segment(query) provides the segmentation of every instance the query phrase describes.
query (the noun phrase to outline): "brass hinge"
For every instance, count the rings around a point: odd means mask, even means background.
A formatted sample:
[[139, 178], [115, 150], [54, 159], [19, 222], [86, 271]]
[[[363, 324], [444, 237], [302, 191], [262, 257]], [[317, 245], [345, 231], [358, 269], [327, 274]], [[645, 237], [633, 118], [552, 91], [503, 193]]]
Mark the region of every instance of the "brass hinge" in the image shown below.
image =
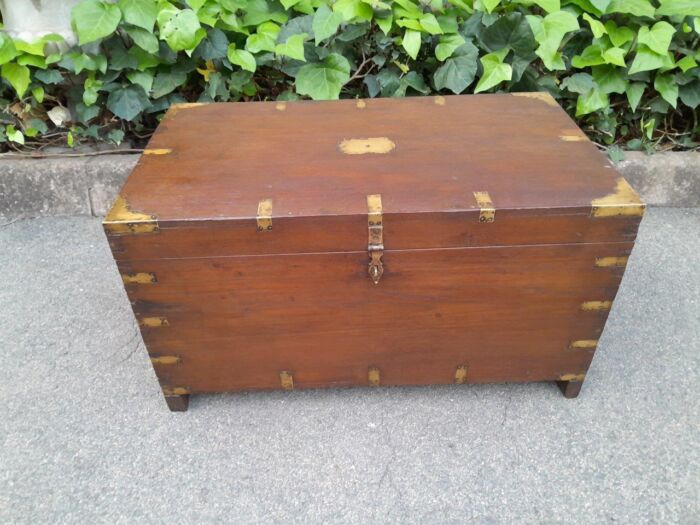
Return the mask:
[[294, 384], [293, 376], [291, 372], [285, 370], [279, 373], [280, 381], [282, 389], [287, 390], [293, 390]]
[[128, 235], [135, 234], [154, 233], [159, 231], [157, 216], [133, 211], [124, 197], [119, 195], [116, 199], [112, 207], [103, 221], [103, 227], [106, 233], [110, 235]]
[[272, 199], [268, 198], [259, 201], [257, 213], [257, 229], [259, 232], [268, 231], [272, 231]]
[[462, 384], [466, 383], [467, 377], [468, 367], [464, 365], [461, 365], [456, 368], [455, 373], [455, 383], [458, 384]]
[[367, 195], [368, 217], [368, 249], [370, 260], [368, 267], [368, 273], [374, 284], [378, 284], [384, 272], [382, 259], [384, 247], [383, 242], [383, 223], [381, 194]]
[[121, 274], [122, 278], [124, 284], [150, 284], [157, 283], [157, 279], [155, 273], [149, 272], [143, 272], [139, 273], [129, 273]]
[[489, 193], [485, 191], [473, 192], [473, 194], [480, 209], [479, 222], [484, 223], [490, 223], [495, 221], [495, 213], [496, 211]]
[[370, 386], [380, 386], [380, 369], [374, 366], [370, 366], [368, 370], [368, 381]]

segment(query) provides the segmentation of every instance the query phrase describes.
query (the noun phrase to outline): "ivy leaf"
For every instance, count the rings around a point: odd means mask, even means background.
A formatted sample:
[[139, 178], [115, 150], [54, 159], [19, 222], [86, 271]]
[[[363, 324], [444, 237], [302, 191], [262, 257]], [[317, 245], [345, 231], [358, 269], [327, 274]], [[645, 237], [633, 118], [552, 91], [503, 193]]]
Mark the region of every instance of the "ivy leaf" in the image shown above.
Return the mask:
[[7, 138], [12, 141], [19, 144], [24, 145], [25, 142], [23, 133], [19, 130], [16, 129], [14, 125], [7, 125], [6, 130]]
[[605, 23], [605, 29], [614, 47], [620, 47], [634, 38], [636, 33], [626, 26], [618, 27], [614, 21], [610, 20]]
[[534, 3], [540, 7], [548, 13], [555, 12], [560, 10], [560, 0], [534, 0]]
[[158, 11], [157, 3], [153, 0], [119, 0], [118, 5], [122, 13], [124, 21], [132, 25], [144, 29], [152, 33]]
[[333, 11], [325, 4], [322, 4], [316, 11], [313, 17], [313, 22], [312, 26], [315, 37], [315, 44], [317, 45], [324, 40], [332, 36], [337, 32], [338, 28], [343, 21], [343, 17], [341, 13]]
[[13, 42], [12, 38], [1, 32], [0, 33], [0, 65], [8, 62], [16, 57], [18, 53]]
[[660, 0], [660, 6], [656, 11], [656, 15], [671, 16], [700, 16], [700, 4], [695, 0]]
[[72, 23], [78, 35], [80, 45], [95, 41], [112, 34], [116, 29], [121, 18], [121, 12], [118, 6], [113, 4], [98, 0], [83, 0], [72, 9]]
[[687, 71], [698, 66], [698, 64], [695, 59], [691, 56], [686, 56], [677, 62], [678, 67], [685, 73]]
[[500, 4], [500, 0], [481, 0], [481, 3], [485, 10], [489, 13], [490, 13]]
[[393, 20], [393, 17], [390, 15], [386, 17], [379, 17], [375, 19], [377, 24], [384, 34], [387, 35], [391, 29]]
[[272, 3], [268, 4], [267, 0], [248, 0], [244, 7], [245, 15], [242, 22], [246, 26], [256, 26], [267, 21], [273, 21], [282, 24], [286, 22], [288, 18], [287, 14], [276, 5]]
[[616, 65], [621, 67], [625, 67], [626, 65], [624, 58], [626, 51], [622, 48], [616, 47], [612, 47], [602, 52], [602, 57], [606, 63]]
[[626, 87], [625, 92], [633, 113], [635, 112], [646, 88], [646, 85], [642, 83], [629, 83]]
[[373, 11], [371, 6], [359, 0], [338, 0], [333, 5], [333, 10], [340, 13], [342, 16], [344, 21], [350, 21], [354, 19], [358, 19], [368, 21], [373, 18]]
[[126, 74], [127, 78], [131, 83], [139, 85], [143, 88], [146, 93], [150, 92], [153, 84], [154, 78], [152, 73], [148, 72], [132, 71]]
[[0, 72], [2, 77], [9, 82], [16, 92], [18, 97], [20, 100], [28, 88], [30, 81], [30, 71], [28, 67], [14, 63], [9, 62], [2, 65]]
[[247, 38], [245, 48], [252, 53], [257, 53], [261, 51], [265, 51], [274, 52], [276, 41], [280, 32], [280, 28], [275, 22], [266, 22], [261, 24], [257, 28], [256, 33], [251, 35]]
[[666, 56], [657, 54], [644, 45], [638, 45], [635, 58], [630, 68], [629, 73], [631, 75], [637, 73], [661, 68], [665, 63], [667, 59]]
[[448, 89], [456, 94], [462, 93], [474, 80], [477, 69], [478, 50], [471, 42], [467, 42], [457, 49], [457, 56], [447, 59], [443, 65], [435, 71], [433, 78], [436, 90]]
[[304, 53], [304, 40], [309, 36], [305, 33], [293, 35], [287, 39], [285, 43], [277, 44], [275, 48], [275, 54], [289, 57], [295, 59], [295, 60], [306, 61]]
[[174, 51], [188, 50], [194, 48], [198, 42], [198, 30], [202, 27], [195, 12], [190, 9], [186, 9], [177, 12], [164, 24], [160, 32], [161, 39], [165, 40], [170, 48]]
[[252, 72], [255, 72], [257, 65], [255, 58], [249, 51], [235, 48], [235, 44], [233, 43], [228, 46], [227, 56], [230, 62], [239, 66], [244, 70]]
[[578, 96], [576, 108], [576, 116], [585, 115], [606, 107], [609, 105], [609, 100], [608, 95], [596, 87], [595, 87], [584, 94]]
[[143, 111], [150, 106], [149, 98], [141, 86], [135, 85], [131, 85], [126, 87], [120, 87], [112, 91], [109, 95], [107, 101], [107, 108], [116, 116], [124, 120], [131, 121]]
[[323, 61], [302, 66], [297, 73], [295, 81], [296, 89], [299, 94], [308, 95], [315, 100], [338, 99], [342, 86], [350, 79], [350, 64], [346, 58], [339, 54], [335, 53], [330, 53]]
[[561, 84], [561, 87], [564, 88], [573, 93], [583, 94], [595, 88], [595, 85], [592, 76], [586, 73], [576, 73], [564, 79]]
[[597, 44], [593, 44], [586, 47], [581, 54], [573, 57], [571, 61], [572, 66], [576, 68], [583, 68], [603, 64], [606, 62], [602, 56], [601, 47]]
[[598, 20], [594, 19], [587, 13], [583, 13], [583, 17], [588, 23], [594, 36], [594, 38], [598, 39], [602, 37], [606, 32], [605, 26]]
[[402, 45], [405, 50], [410, 57], [415, 60], [417, 56], [421, 46], [421, 35], [418, 31], [407, 29], [404, 33], [402, 41]]
[[637, 16], [645, 16], [650, 18], [654, 18], [655, 9], [649, 0], [612, 0], [605, 13], [607, 14], [616, 13], [625, 13]]
[[187, 74], [183, 72], [170, 71], [172, 72], [159, 72], [153, 80], [151, 97], [156, 99], [166, 95], [172, 92], [183, 85], [187, 79]]
[[693, 109], [697, 108], [700, 103], [700, 78], [694, 81], [681, 87], [679, 91], [679, 96], [682, 102], [687, 106]]
[[419, 20], [420, 25], [422, 29], [432, 35], [438, 35], [443, 34], [443, 31], [435, 16], [431, 13], [425, 13]]
[[591, 4], [602, 13], [605, 13], [611, 1], [612, 0], [591, 0]]
[[484, 69], [483, 73], [475, 89], [475, 94], [491, 88], [504, 81], [511, 80], [512, 74], [512, 68], [510, 64], [502, 63], [509, 50], [507, 48], [498, 52], [490, 53], [484, 56], [480, 60]]
[[53, 69], [46, 69], [48, 70], [35, 71], [34, 75], [36, 79], [44, 84], [59, 84], [63, 82], [63, 77], [59, 70]]
[[147, 52], [154, 54], [158, 53], [159, 46], [157, 37], [152, 33], [140, 27], [127, 27], [126, 31], [130, 38], [131, 37], [135, 44]]
[[658, 54], [663, 54], [667, 53], [672, 38], [675, 32], [675, 28], [670, 23], [663, 21], [658, 22], [650, 29], [646, 26], [641, 27], [638, 32], [638, 43], [646, 45], [650, 49]]
[[493, 52], [508, 47], [512, 49], [516, 55], [525, 58], [534, 58], [533, 50], [536, 46], [535, 38], [526, 18], [521, 13], [511, 13], [504, 16], [500, 16], [494, 23], [482, 30], [481, 37], [481, 41], [486, 47], [488, 51]]
[[621, 94], [625, 92], [626, 86], [626, 82], [622, 72], [619, 68], [607, 65], [600, 66], [592, 67], [592, 75], [593, 79], [600, 89], [606, 94], [615, 93]]
[[438, 44], [435, 49], [435, 56], [440, 62], [444, 62], [448, 58], [461, 46], [466, 42], [460, 34], [455, 34], [453, 35], [447, 35], [441, 36]]
[[578, 18], [568, 11], [558, 11], [548, 15], [543, 19], [533, 16], [526, 16], [527, 20], [530, 25], [536, 40], [540, 45], [536, 51], [536, 53], [543, 61], [547, 69], [552, 70], [561, 70], [565, 68], [559, 47], [563, 38], [566, 33], [579, 29]]
[[676, 108], [679, 91], [678, 85], [674, 80], [672, 76], [668, 74], [661, 75], [657, 75], [654, 82], [654, 87], [661, 96], [665, 100], [675, 108]]

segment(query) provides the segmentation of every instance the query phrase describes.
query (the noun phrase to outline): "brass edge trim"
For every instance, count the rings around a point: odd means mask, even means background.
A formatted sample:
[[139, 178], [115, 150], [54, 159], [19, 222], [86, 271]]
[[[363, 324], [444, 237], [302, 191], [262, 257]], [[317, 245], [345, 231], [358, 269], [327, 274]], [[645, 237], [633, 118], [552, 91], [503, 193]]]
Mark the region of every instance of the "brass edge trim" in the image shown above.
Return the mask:
[[575, 373], [570, 373], [568, 374], [564, 374], [560, 376], [559, 376], [558, 380], [561, 381], [569, 381], [580, 382], [584, 380], [586, 375], [585, 373], [573, 374]]
[[287, 106], [286, 102], [285, 102], [281, 101], [283, 102], [277, 102], [275, 105], [275, 109], [279, 111], [285, 111], [287, 107]]
[[601, 301], [587, 301], [581, 304], [581, 310], [586, 311], [596, 311], [609, 310], [612, 305], [612, 301], [608, 300]]
[[179, 111], [184, 109], [188, 109], [201, 106], [209, 104], [206, 102], [189, 102], [185, 103], [179, 103], [171, 104], [165, 116], [172, 116], [176, 115]]
[[480, 223], [491, 223], [495, 221], [495, 215], [496, 211], [489, 193], [485, 191], [472, 192], [480, 209], [479, 220]]
[[158, 148], [150, 149], [148, 148], [143, 150], [143, 155], [164, 155], [172, 153], [172, 149], [166, 148]]
[[587, 349], [596, 348], [599, 340], [575, 340], [570, 343], [569, 349]]
[[170, 324], [168, 320], [164, 317], [144, 317], [139, 320], [139, 325], [143, 327], [153, 328], [158, 327], [169, 326]]
[[540, 92], [525, 92], [509, 93], [513, 96], [529, 98], [539, 100], [545, 103], [550, 106], [554, 107], [558, 107], [559, 105], [549, 92], [544, 91]]
[[380, 386], [380, 371], [378, 367], [372, 366], [368, 368], [368, 381], [370, 386]]
[[618, 177], [615, 188], [613, 192], [603, 197], [591, 201], [591, 217], [596, 218], [623, 217], [640, 217], [644, 214], [646, 205], [641, 200], [636, 192], [627, 182], [624, 178]]
[[294, 389], [294, 384], [293, 375], [290, 371], [284, 370], [279, 372], [280, 382], [282, 389], [290, 391]]
[[444, 96], [435, 96], [434, 99], [434, 104], [436, 105], [443, 106], [446, 104], [446, 100]]
[[629, 257], [627, 256], [623, 256], [619, 257], [615, 256], [609, 256], [607, 257], [596, 258], [595, 263], [595, 267], [625, 267], [628, 261]]
[[157, 283], [157, 279], [155, 273], [149, 272], [142, 272], [138, 273], [127, 273], [121, 274], [122, 279], [124, 284], [152, 284]]
[[587, 140], [587, 136], [580, 134], [573, 135], [575, 134], [563, 134], [561, 135], [560, 136], [560, 140], [567, 142], [583, 142]]
[[152, 365], [174, 365], [182, 363], [182, 359], [180, 356], [172, 355], [168, 355], [166, 356], [155, 356], [150, 358]]
[[272, 199], [268, 198], [262, 200], [258, 202], [257, 217], [257, 231], [261, 232], [268, 231], [272, 231], [272, 208], [273, 204]]
[[150, 233], [154, 233], [159, 231], [157, 216], [139, 212], [132, 210], [127, 201], [122, 195], [118, 195], [110, 210], [103, 221], [103, 227], [106, 233], [110, 235], [124, 235]]
[[455, 376], [454, 380], [456, 384], [463, 384], [467, 382], [467, 377], [468, 367], [465, 365], [461, 365], [456, 368], [455, 372]]
[[362, 109], [366, 108], [366, 103], [364, 100], [360, 99], [358, 99], [356, 103], [356, 106], [358, 109]]
[[163, 386], [162, 389], [164, 395], [169, 396], [173, 396], [186, 395], [190, 394], [191, 390], [186, 387], [173, 387]]

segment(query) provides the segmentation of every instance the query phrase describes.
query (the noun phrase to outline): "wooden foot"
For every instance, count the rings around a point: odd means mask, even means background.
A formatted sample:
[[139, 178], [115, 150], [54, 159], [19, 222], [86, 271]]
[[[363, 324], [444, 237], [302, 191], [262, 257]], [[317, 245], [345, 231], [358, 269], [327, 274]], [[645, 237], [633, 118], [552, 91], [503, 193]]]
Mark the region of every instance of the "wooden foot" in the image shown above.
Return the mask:
[[562, 392], [565, 398], [575, 398], [579, 395], [581, 388], [583, 384], [583, 381], [557, 381], [557, 384]]
[[189, 396], [188, 394], [184, 395], [165, 395], [164, 397], [170, 411], [177, 412], [184, 412], [188, 410]]

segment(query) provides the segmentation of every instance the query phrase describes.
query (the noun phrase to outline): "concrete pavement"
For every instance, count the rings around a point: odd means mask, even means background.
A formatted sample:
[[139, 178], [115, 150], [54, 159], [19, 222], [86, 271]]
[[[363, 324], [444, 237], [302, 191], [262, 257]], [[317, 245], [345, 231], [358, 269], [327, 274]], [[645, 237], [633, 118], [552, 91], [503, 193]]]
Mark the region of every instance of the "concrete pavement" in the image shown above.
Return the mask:
[[188, 413], [172, 414], [166, 409], [98, 221], [88, 217], [28, 219], [0, 226], [0, 522], [5, 523], [414, 523], [700, 523], [700, 256], [700, 209], [650, 209], [643, 222], [640, 237], [580, 398], [564, 400], [554, 384], [331, 390], [194, 396]]

